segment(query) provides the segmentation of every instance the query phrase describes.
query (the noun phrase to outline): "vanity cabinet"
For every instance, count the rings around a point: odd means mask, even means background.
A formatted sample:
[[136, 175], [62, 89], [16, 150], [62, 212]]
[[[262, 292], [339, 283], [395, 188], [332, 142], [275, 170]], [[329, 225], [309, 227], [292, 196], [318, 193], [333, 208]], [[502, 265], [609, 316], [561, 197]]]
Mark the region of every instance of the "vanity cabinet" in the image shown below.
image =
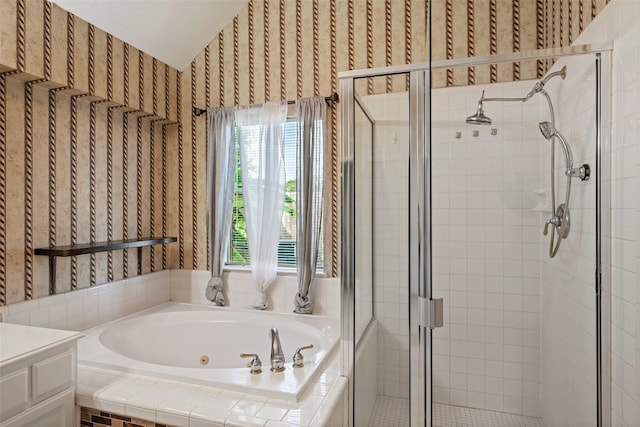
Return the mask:
[[0, 323], [0, 427], [30, 426], [34, 427], [57, 426], [74, 426], [74, 390], [76, 381], [77, 363], [76, 341], [83, 335], [75, 332]]

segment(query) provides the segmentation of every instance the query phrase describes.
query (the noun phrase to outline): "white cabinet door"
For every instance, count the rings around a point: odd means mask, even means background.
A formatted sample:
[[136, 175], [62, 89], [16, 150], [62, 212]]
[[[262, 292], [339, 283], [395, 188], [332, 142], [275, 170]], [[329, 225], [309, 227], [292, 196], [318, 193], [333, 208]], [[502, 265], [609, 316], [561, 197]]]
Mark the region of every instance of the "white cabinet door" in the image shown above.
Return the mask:
[[24, 412], [0, 424], [0, 427], [72, 427], [74, 415], [74, 391], [71, 389], [61, 393], [30, 408]]

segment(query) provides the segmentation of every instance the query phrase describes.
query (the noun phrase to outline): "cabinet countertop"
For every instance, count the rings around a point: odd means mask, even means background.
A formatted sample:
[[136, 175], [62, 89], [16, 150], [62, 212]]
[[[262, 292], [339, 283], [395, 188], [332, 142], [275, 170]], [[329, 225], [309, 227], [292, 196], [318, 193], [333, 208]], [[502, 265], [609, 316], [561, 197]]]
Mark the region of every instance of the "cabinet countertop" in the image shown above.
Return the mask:
[[55, 346], [76, 340], [83, 336], [81, 332], [52, 329], [20, 325], [3, 323], [0, 323], [0, 369], [8, 364], [30, 356], [40, 351], [44, 351]]

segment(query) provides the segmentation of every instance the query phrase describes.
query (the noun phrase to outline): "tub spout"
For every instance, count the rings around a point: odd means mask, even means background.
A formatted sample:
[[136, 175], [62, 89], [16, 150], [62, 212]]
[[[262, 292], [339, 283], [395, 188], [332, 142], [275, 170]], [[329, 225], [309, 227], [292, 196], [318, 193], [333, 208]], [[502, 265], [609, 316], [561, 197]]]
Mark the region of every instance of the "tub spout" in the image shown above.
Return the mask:
[[284, 355], [280, 341], [279, 334], [277, 328], [273, 327], [270, 331], [271, 345], [271, 354], [270, 358], [271, 364], [271, 371], [276, 372], [280, 372], [284, 371], [285, 356]]

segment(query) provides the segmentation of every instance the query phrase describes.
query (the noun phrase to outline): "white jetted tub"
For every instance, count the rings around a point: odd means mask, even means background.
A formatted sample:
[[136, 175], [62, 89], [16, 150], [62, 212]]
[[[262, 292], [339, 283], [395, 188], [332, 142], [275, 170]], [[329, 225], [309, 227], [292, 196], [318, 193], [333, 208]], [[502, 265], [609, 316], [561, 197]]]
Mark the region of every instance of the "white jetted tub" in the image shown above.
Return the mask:
[[[309, 382], [322, 368], [330, 353], [336, 348], [339, 337], [339, 319], [324, 316], [285, 314], [170, 302], [100, 326], [84, 331], [85, 337], [78, 342], [78, 359], [80, 364], [211, 386], [248, 393], [296, 401], [302, 396]], [[268, 333], [272, 327], [277, 327], [286, 361], [284, 372], [270, 372], [271, 340]], [[251, 358], [240, 358], [240, 353], [257, 353], [262, 361], [262, 374], [251, 374], [247, 365]], [[313, 343], [313, 348], [303, 351], [304, 367], [293, 369], [292, 358], [296, 349]]]

